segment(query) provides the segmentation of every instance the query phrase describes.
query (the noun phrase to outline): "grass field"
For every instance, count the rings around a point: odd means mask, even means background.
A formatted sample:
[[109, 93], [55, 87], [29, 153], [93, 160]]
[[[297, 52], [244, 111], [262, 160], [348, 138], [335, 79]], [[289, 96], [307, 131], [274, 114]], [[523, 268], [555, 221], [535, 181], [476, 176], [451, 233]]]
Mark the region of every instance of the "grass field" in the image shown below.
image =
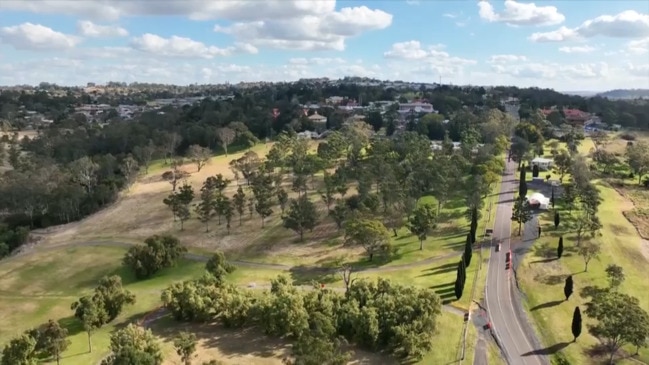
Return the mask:
[[[148, 280], [136, 282], [130, 273], [121, 266], [121, 260], [126, 248], [99, 246], [80, 246], [40, 252], [14, 258], [0, 262], [0, 311], [4, 314], [0, 319], [0, 344], [4, 344], [11, 338], [25, 330], [54, 319], [69, 329], [71, 345], [64, 355], [63, 364], [94, 364], [104, 356], [108, 347], [110, 334], [113, 330], [139, 318], [160, 305], [160, 292], [172, 282], [198, 277], [203, 269], [204, 263], [183, 260], [176, 267], [165, 270]], [[229, 363], [264, 364], [281, 364], [282, 355], [286, 353], [287, 343], [255, 334], [254, 330], [232, 332], [219, 327], [210, 329], [205, 325], [192, 329], [203, 336], [199, 358], [215, 358]], [[70, 304], [83, 295], [89, 294], [102, 276], [113, 274], [121, 275], [125, 288], [136, 294], [136, 304], [128, 307], [114, 322], [96, 332], [92, 338], [94, 353], [88, 353], [86, 335], [72, 316]], [[462, 324], [461, 316], [444, 311], [439, 318], [439, 333], [434, 341], [435, 351], [431, 352], [421, 364], [450, 362], [457, 356]], [[270, 279], [286, 271], [239, 267], [227, 280], [245, 286], [254, 283], [259, 286], [268, 285]], [[442, 263], [433, 270], [434, 274], [417, 279], [416, 285], [424, 287], [435, 286], [439, 283], [452, 280], [456, 273], [448, 271], [446, 264]], [[175, 331], [183, 328], [184, 324], [164, 320], [153, 325], [153, 329], [163, 340], [169, 338]], [[394, 364], [390, 359], [372, 353], [358, 352], [354, 364]], [[401, 272], [390, 272], [388, 276], [397, 283], [412, 284], [407, 275], [414, 275], [413, 269]], [[179, 360], [174, 355], [169, 343], [164, 347], [168, 357], [166, 364], [179, 364]], [[334, 282], [333, 286], [343, 286]]]
[[[526, 295], [526, 306], [537, 325], [538, 330], [549, 353], [560, 353], [573, 364], [594, 363], [602, 360], [591, 352], [593, 347], [600, 342], [588, 333], [586, 325], [577, 343], [571, 343], [572, 339], [570, 324], [575, 306], [580, 306], [583, 311], [588, 299], [580, 296], [580, 290], [591, 285], [608, 286], [604, 270], [608, 264], [616, 264], [623, 267], [626, 279], [620, 290], [639, 299], [641, 307], [649, 311], [649, 284], [646, 280], [645, 268], [649, 262], [649, 250], [642, 241], [634, 226], [622, 213], [633, 209], [633, 203], [620, 194], [604, 180], [594, 181], [600, 192], [602, 200], [599, 210], [599, 216], [603, 225], [601, 236], [592, 238], [600, 244], [602, 251], [598, 259], [592, 260], [588, 267], [588, 272], [584, 271], [585, 263], [574, 247], [576, 235], [565, 227], [569, 226], [570, 214], [561, 205], [557, 206], [561, 215], [561, 224], [559, 230], [554, 230], [552, 211], [545, 213], [540, 216], [544, 234], [535, 244], [532, 251], [525, 258], [518, 272], [519, 281]], [[568, 301], [564, 301], [563, 285], [566, 275], [572, 275], [575, 283], [575, 293]], [[564, 254], [560, 260], [556, 260], [556, 248], [560, 234], [564, 236]], [[584, 154], [594, 146], [591, 139], [586, 139], [580, 147], [580, 153]], [[636, 359], [649, 363], [649, 350], [643, 348]], [[631, 359], [621, 359], [616, 363], [625, 364], [638, 363]], [[625, 348], [626, 353], [634, 354], [635, 348]]]

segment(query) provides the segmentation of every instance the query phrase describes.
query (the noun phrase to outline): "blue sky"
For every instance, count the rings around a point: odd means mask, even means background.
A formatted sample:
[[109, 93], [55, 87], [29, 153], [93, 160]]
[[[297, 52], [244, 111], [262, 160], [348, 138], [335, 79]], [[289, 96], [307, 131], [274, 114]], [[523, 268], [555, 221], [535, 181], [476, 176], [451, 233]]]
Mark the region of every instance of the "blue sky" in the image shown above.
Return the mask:
[[312, 77], [368, 76], [383, 79], [431, 82], [441, 79], [443, 83], [550, 87], [560, 90], [606, 90], [616, 88], [649, 88], [649, 2], [643, 1], [494, 1], [405, 1], [266, 0], [205, 2], [198, 0], [179, 1], [115, 0], [2, 0], [0, 4], [0, 84], [36, 84], [43, 81], [69, 85], [111, 81], [172, 83], [179, 84], [254, 81], [281, 81]]

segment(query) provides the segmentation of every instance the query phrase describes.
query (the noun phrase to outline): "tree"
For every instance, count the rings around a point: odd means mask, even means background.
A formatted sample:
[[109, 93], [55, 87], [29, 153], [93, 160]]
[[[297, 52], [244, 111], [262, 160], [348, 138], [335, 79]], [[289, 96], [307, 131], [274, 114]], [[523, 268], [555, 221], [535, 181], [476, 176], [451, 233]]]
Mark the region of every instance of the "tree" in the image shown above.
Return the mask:
[[242, 224], [242, 217], [245, 211], [246, 201], [246, 195], [241, 186], [239, 186], [236, 193], [234, 194], [233, 199], [233, 204], [239, 216], [239, 221], [241, 227]]
[[560, 236], [559, 241], [557, 248], [557, 258], [560, 259], [562, 255], [564, 248], [563, 240], [563, 236]]
[[181, 357], [181, 361], [186, 365], [190, 365], [192, 357], [196, 351], [197, 342], [196, 337], [193, 333], [183, 331], [178, 334], [174, 339], [173, 343], [177, 354]]
[[557, 229], [560, 223], [560, 216], [558, 211], [555, 211], [554, 214], [554, 223], [555, 229]]
[[588, 265], [590, 261], [594, 258], [598, 257], [601, 251], [600, 245], [593, 242], [586, 242], [580, 246], [579, 246], [578, 250], [578, 254], [583, 258], [585, 265], [584, 271], [587, 272], [588, 270]]
[[595, 237], [601, 227], [601, 224], [597, 216], [586, 211], [587, 212], [581, 212], [574, 220], [572, 225], [575, 232], [577, 240], [576, 245], [577, 247], [581, 247], [582, 239], [586, 234], [590, 237]]
[[564, 294], [567, 301], [572, 294], [573, 292], [573, 282], [572, 275], [569, 275], [565, 280], [564, 290]]
[[142, 146], [138, 145], [133, 148], [133, 154], [138, 162], [140, 166], [143, 166], [147, 175], [148, 171], [151, 161], [156, 150], [156, 148], [152, 140], [149, 140], [147, 144]]
[[70, 342], [67, 338], [68, 330], [61, 327], [59, 323], [50, 319], [41, 332], [39, 344], [43, 352], [51, 356], [56, 359], [57, 365], [60, 364], [60, 355], [66, 350], [70, 343]]
[[[556, 200], [555, 197], [555, 192], [554, 185], [551, 190], [551, 194], [550, 203], [551, 203], [553, 210], [555, 207]], [[551, 175], [549, 174], [547, 175], [546, 176], [546, 181], [549, 182]], [[556, 215], [556, 210], [555, 212], [555, 217]], [[556, 221], [556, 218], [555, 219]], [[556, 229], [556, 226], [555, 227]]]
[[423, 243], [430, 231], [436, 228], [436, 214], [435, 209], [432, 205], [424, 204], [416, 208], [412, 216], [408, 220], [407, 226], [411, 233], [418, 237], [420, 244], [420, 250], [423, 250]]
[[103, 306], [98, 303], [90, 297], [81, 297], [77, 302], [72, 304], [71, 309], [75, 311], [74, 316], [82, 323], [83, 327], [87, 334], [89, 352], [92, 353], [92, 347], [91, 336], [94, 331], [102, 327], [106, 323], [108, 322], [108, 315]]
[[277, 191], [277, 197], [279, 205], [280, 205], [281, 213], [283, 215], [285, 211], [285, 209], [289, 199], [288, 193], [283, 188], [279, 188]]
[[472, 247], [473, 245], [471, 236], [468, 233], [465, 245], [465, 250], [463, 256], [463, 260], [465, 263], [466, 267], [470, 266], [470, 264], [472, 257]]
[[609, 264], [605, 270], [609, 283], [610, 289], [617, 289], [622, 284], [625, 279], [625, 275], [622, 267], [614, 264]]
[[1, 365], [36, 365], [37, 361], [34, 355], [35, 349], [37, 344], [35, 339], [27, 334], [22, 335], [13, 339], [3, 348], [2, 355], [0, 362]]
[[197, 167], [197, 173], [209, 162], [211, 155], [211, 150], [196, 144], [190, 146], [188, 152], [190, 159]]
[[513, 137], [510, 149], [510, 155], [513, 160], [518, 163], [518, 167], [520, 168], [524, 157], [530, 149], [531, 147], [530, 143], [525, 139], [518, 137]]
[[131, 184], [137, 176], [139, 168], [138, 163], [130, 154], [124, 158], [121, 163], [120, 167], [120, 171], [125, 178], [128, 184]]
[[466, 280], [466, 268], [465, 263], [463, 259], [462, 258], [458, 264], [457, 273], [455, 284], [454, 287], [454, 292], [457, 299], [459, 300], [462, 296]]
[[329, 212], [331, 206], [335, 201], [334, 195], [336, 191], [336, 177], [326, 171], [324, 173], [324, 191], [320, 191], [320, 195]]
[[649, 169], [649, 144], [642, 142], [635, 142], [631, 145], [627, 146], [626, 152], [626, 156], [627, 162], [629, 166], [633, 172], [638, 178], [639, 185], [642, 181], [642, 178], [646, 173]]
[[226, 157], [228, 156], [228, 146], [233, 142], [236, 137], [236, 135], [235, 131], [230, 128], [226, 127], [222, 127], [224, 128], [218, 128], [216, 132], [218, 140], [219, 140], [221, 145], [224, 149]]
[[591, 301], [586, 304], [587, 308], [585, 314], [597, 322], [596, 324], [588, 326], [589, 332], [594, 336], [602, 341], [605, 348], [610, 353], [609, 362], [612, 365], [614, 356], [620, 348], [626, 344], [633, 344], [637, 346], [646, 343], [646, 340], [649, 335], [649, 316], [646, 311], [640, 307], [638, 299], [615, 291], [600, 290], [594, 294]]
[[92, 298], [97, 304], [102, 306], [107, 316], [107, 323], [115, 319], [121, 313], [124, 306], [135, 304], [135, 296], [129, 291], [123, 288], [121, 276], [115, 275], [112, 276], [104, 276], [99, 282], [98, 286], [94, 289], [94, 294]]
[[533, 178], [537, 178], [539, 175], [539, 169], [538, 165], [534, 164], [532, 170], [532, 176]]
[[390, 237], [388, 231], [381, 221], [362, 219], [353, 219], [345, 223], [345, 244], [362, 246], [365, 249], [369, 256], [369, 260], [372, 261], [375, 254], [386, 255], [390, 253]]
[[519, 182], [519, 196], [526, 196], [527, 191], [526, 178], [526, 173], [527, 169], [525, 165], [524, 164], [520, 167]]
[[234, 206], [232, 202], [229, 198], [225, 197], [220, 201], [220, 203], [219, 208], [221, 213], [225, 219], [226, 221], [226, 226], [228, 235], [230, 232], [231, 226], [231, 222], [234, 216]]
[[124, 328], [113, 333], [110, 339], [110, 349], [113, 353], [101, 362], [102, 365], [124, 365], [128, 364], [157, 365], [161, 365], [163, 359], [160, 347], [151, 331], [134, 324], [130, 324]]
[[123, 259], [123, 264], [133, 270], [137, 279], [144, 279], [150, 277], [157, 272], [162, 269], [174, 266], [177, 261], [187, 250], [179, 241], [176, 237], [168, 235], [154, 235], [149, 237], [144, 241], [145, 245], [135, 245], [128, 250]]
[[574, 337], [573, 342], [576, 342], [577, 338], [580, 336], [582, 329], [582, 321], [580, 309], [577, 305], [574, 310], [571, 328], [573, 336]]
[[215, 211], [215, 191], [216, 187], [211, 183], [214, 181], [209, 178], [208, 177], [203, 184], [200, 191], [200, 197], [201, 201], [197, 205], [195, 209], [197, 214], [200, 221], [205, 224], [205, 231], [209, 233], [209, 221], [213, 218]]
[[217, 280], [217, 282], [222, 283], [225, 276], [235, 271], [236, 267], [226, 260], [224, 253], [222, 251], [218, 251], [206, 262], [205, 270]]
[[273, 190], [272, 185], [272, 180], [268, 174], [260, 173], [252, 180], [252, 189], [255, 201], [254, 208], [261, 218], [262, 222], [262, 229], [264, 226], [265, 218], [269, 216], [273, 213], [272, 206], [272, 194]]
[[336, 224], [337, 228], [340, 230], [343, 226], [344, 223], [347, 218], [349, 211], [347, 206], [342, 200], [338, 200], [336, 204], [333, 209], [328, 213], [332, 218]]
[[170, 208], [175, 218], [177, 217], [181, 223], [181, 232], [184, 228], [184, 222], [189, 219], [191, 215], [189, 207], [194, 197], [194, 193], [193, 189], [191, 185], [184, 183], [179, 190], [180, 191], [175, 191], [162, 201], [162, 202]]
[[513, 207], [512, 217], [512, 221], [517, 222], [519, 225], [518, 235], [521, 236], [521, 231], [522, 225], [528, 222], [532, 219], [532, 213], [531, 213], [528, 201], [523, 197], [519, 196], [516, 200]]
[[614, 166], [619, 162], [616, 155], [604, 149], [597, 149], [592, 156], [593, 160], [602, 170], [604, 174], [609, 174]]
[[568, 151], [561, 149], [554, 157], [554, 166], [557, 172], [560, 176], [560, 181], [563, 181], [564, 176], [569, 172], [572, 166], [572, 158], [568, 152]]
[[303, 239], [304, 231], [308, 229], [308, 230], [312, 231], [315, 226], [316, 226], [318, 218], [318, 213], [315, 204], [309, 200], [308, 196], [303, 195], [296, 199], [292, 199], [286, 215], [282, 216], [284, 227], [295, 231], [299, 236], [301, 242]]

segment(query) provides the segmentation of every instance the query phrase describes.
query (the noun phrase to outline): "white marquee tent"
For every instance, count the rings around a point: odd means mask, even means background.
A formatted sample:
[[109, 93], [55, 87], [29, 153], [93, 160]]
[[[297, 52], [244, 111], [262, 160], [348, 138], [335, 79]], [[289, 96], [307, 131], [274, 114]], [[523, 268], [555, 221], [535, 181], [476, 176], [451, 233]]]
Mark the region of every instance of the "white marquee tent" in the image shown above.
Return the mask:
[[542, 194], [537, 192], [536, 192], [528, 196], [527, 197], [528, 203], [533, 207], [546, 210], [549, 208], [550, 203], [550, 199], [546, 197]]

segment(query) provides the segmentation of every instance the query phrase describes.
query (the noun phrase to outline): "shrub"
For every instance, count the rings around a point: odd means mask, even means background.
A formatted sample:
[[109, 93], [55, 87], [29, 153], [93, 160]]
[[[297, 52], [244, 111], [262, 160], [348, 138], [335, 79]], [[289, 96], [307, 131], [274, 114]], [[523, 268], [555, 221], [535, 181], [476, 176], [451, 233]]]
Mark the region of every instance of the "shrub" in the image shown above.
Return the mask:
[[637, 137], [635, 134], [627, 132], [620, 134], [620, 138], [627, 141], [635, 141]]

